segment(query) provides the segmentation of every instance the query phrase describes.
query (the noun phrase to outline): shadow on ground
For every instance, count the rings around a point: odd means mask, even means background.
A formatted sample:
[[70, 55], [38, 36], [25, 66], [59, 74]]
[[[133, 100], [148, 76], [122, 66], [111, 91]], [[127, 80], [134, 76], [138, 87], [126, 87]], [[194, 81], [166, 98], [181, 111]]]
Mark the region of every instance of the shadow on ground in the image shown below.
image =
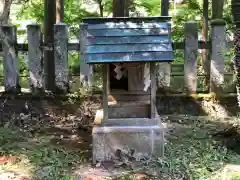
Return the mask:
[[[94, 100], [94, 104], [91, 106], [92, 101], [76, 102], [67, 102], [61, 99], [35, 100], [27, 98], [27, 100], [21, 99], [1, 99], [0, 103], [1, 107], [0, 111], [1, 133], [3, 135], [0, 139], [0, 155], [4, 156], [10, 154], [17, 157], [20, 157], [21, 161], [27, 160], [29, 162], [25, 164], [21, 164], [23, 169], [26, 169], [31, 166], [35, 173], [28, 175], [36, 179], [57, 179], [61, 178], [61, 174], [67, 174], [80, 164], [90, 162], [91, 154], [91, 125], [92, 117], [91, 113], [95, 110], [90, 109], [98, 106], [98, 102]], [[6, 164], [0, 160], [0, 166]]]
[[[97, 98], [90, 98], [84, 101], [71, 99], [65, 100], [52, 98], [47, 100], [35, 99], [1, 99], [0, 104], [0, 114], [1, 120], [0, 155], [3, 157], [11, 155], [15, 158], [14, 162], [5, 161], [0, 159], [0, 174], [9, 171], [23, 174], [30, 179], [69, 179], [77, 174], [81, 165], [90, 163], [91, 159], [91, 129], [94, 112], [100, 105], [101, 101]], [[232, 115], [236, 112], [232, 111], [231, 117], [226, 118], [207, 117], [208, 113], [202, 107], [203, 101], [192, 98], [173, 98], [162, 97], [158, 99], [158, 110], [162, 117], [167, 129], [165, 158], [156, 160], [153, 167], [151, 163], [143, 165], [144, 170], [148, 176], [155, 174], [160, 179], [192, 179], [196, 180], [205, 179], [218, 179], [225, 173], [226, 180], [231, 179], [239, 173], [232, 169], [226, 170], [226, 164], [240, 165], [240, 156], [236, 150], [239, 145], [237, 141], [238, 133], [233, 136], [225, 137], [216, 135], [216, 132], [226, 129], [238, 124], [238, 119]], [[228, 143], [232, 141], [232, 146], [228, 148]]]

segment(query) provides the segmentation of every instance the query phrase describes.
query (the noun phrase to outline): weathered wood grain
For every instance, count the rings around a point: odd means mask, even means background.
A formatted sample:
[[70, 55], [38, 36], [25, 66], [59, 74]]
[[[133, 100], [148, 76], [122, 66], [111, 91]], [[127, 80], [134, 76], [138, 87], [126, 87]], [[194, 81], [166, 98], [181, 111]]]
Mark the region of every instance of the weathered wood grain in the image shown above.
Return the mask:
[[109, 113], [108, 110], [108, 99], [110, 83], [109, 80], [109, 65], [107, 64], [103, 64], [103, 72], [102, 70], [103, 76], [103, 118], [104, 116], [103, 120], [105, 121], [108, 120]]
[[129, 44], [111, 45], [96, 45], [88, 46], [87, 49], [88, 54], [101, 53], [117, 53], [122, 52], [126, 53], [137, 52], [159, 52], [172, 51], [172, 48], [171, 43], [163, 43], [159, 44]]
[[156, 89], [157, 91], [156, 82], [156, 64], [153, 62], [151, 62], [150, 65], [150, 71], [151, 87], [151, 101], [150, 99], [151, 107], [151, 119], [155, 119], [157, 115], [156, 108], [157, 110], [156, 105]]
[[128, 91], [130, 92], [139, 91], [143, 91], [144, 89], [144, 63], [130, 63], [124, 66], [127, 68], [128, 74]]
[[156, 22], [146, 22], [148, 23], [141, 22], [137, 23], [128, 21], [129, 22], [117, 22], [119, 23], [113, 22], [109, 22], [98, 24], [90, 24], [88, 25], [88, 29], [137, 29], [154, 28], [158, 28], [167, 29], [168, 27], [168, 23]]
[[28, 46], [29, 44], [28, 51], [28, 60], [29, 70], [30, 82], [33, 94], [34, 93], [35, 94], [39, 93], [44, 90], [42, 89], [44, 88], [43, 85], [43, 60], [42, 49], [41, 51], [40, 45], [42, 42], [42, 35], [40, 27], [40, 25], [32, 24], [34, 25], [29, 25], [27, 26], [28, 40]]
[[145, 51], [147, 52], [138, 52], [120, 53], [105, 53], [93, 54], [89, 54], [86, 58], [87, 62], [90, 63], [111, 62], [127, 62], [152, 61], [158, 61], [171, 62], [173, 59], [173, 54], [171, 51], [165, 52], [149, 52]]
[[68, 92], [69, 88], [69, 78], [68, 59], [68, 30], [67, 26], [63, 23], [59, 23], [54, 25], [54, 43], [55, 49], [54, 47], [55, 65], [55, 79], [57, 91], [66, 92]]
[[185, 40], [184, 59], [184, 80], [185, 88], [188, 92], [193, 93], [195, 93], [197, 88], [197, 66], [198, 46], [198, 27], [197, 22], [192, 21], [185, 23]]
[[12, 25], [3, 25], [5, 26], [1, 26], [1, 30], [2, 30], [5, 36], [2, 40], [3, 51], [4, 53], [3, 57], [4, 73], [4, 83], [5, 91], [10, 92], [18, 92], [20, 91], [19, 76], [19, 68], [17, 55], [17, 51], [15, 47], [15, 46], [17, 43], [16, 27]]
[[125, 44], [148, 44], [171, 43], [170, 40], [169, 35], [162, 35], [160, 36], [135, 36], [117, 37], [88, 37], [87, 45], [108, 45]]
[[154, 17], [92, 17], [84, 18], [83, 21], [84, 23], [93, 24], [98, 24], [110, 22], [118, 23], [121, 22], [131, 22], [140, 23], [145, 22], [143, 23], [156, 22], [169, 22], [171, 19], [171, 17], [167, 16], [156, 16]]
[[90, 30], [88, 28], [87, 32], [87, 36], [90, 37], [94, 36], [95, 37], [114, 36], [112, 37], [119, 36], [141, 36], [146, 35], [144, 36], [159, 35], [168, 35], [169, 33], [168, 29], [164, 29], [155, 28], [151, 29], [108, 29]]
[[[139, 23], [131, 22], [108, 22], [101, 21], [101, 23], [95, 23], [98, 22], [94, 19], [95, 24], [93, 23], [89, 23], [85, 24], [85, 36], [87, 35], [82, 45], [86, 46], [88, 47], [84, 47], [85, 51], [85, 55], [86, 63], [90, 64], [93, 63], [103, 63], [126, 62], [146, 62], [150, 61], [157, 62], [162, 61], [166, 62], [173, 61], [173, 52], [171, 40], [171, 27], [170, 23], [156, 22], [144, 22]], [[85, 22], [89, 22], [88, 20]]]

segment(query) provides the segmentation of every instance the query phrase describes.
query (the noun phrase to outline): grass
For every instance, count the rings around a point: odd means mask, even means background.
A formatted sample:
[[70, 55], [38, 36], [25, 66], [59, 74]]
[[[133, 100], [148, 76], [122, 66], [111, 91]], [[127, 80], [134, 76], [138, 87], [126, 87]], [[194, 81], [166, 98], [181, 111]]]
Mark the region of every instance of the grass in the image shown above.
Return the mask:
[[33, 179], [41, 179], [45, 178], [50, 180], [57, 179], [65, 179], [69, 176], [67, 174], [72, 170], [71, 168], [76, 166], [80, 163], [86, 162], [84, 155], [85, 152], [81, 151], [81, 149], [68, 149], [63, 146], [59, 145], [54, 145], [51, 141], [51, 137], [45, 136], [33, 137], [29, 138], [27, 134], [14, 129], [6, 128], [1, 128], [0, 131], [2, 135], [0, 139], [0, 145], [1, 143], [0, 152], [1, 155], [10, 155], [19, 158], [18, 163], [14, 164], [9, 163], [0, 165], [0, 168], [2, 171], [6, 170], [10, 170], [14, 169], [21, 172], [23, 170], [27, 176], [35, 177]]
[[[154, 173], [158, 175], [163, 179], [179, 179], [182, 177], [188, 177], [188, 179], [197, 180], [205, 179], [208, 180], [216, 180], [224, 175], [225, 179], [223, 180], [235, 180], [240, 179], [240, 172], [231, 172], [231, 170], [223, 170], [227, 164], [236, 164], [240, 165], [240, 155], [228, 149], [220, 143], [220, 141], [213, 139], [208, 133], [214, 128], [213, 124], [204, 123], [199, 121], [193, 125], [188, 123], [191, 122], [191, 118], [187, 124], [185, 124], [188, 118], [185, 118], [181, 125], [175, 124], [173, 130], [168, 135], [168, 142], [166, 147], [165, 158], [161, 160], [158, 160], [158, 166], [153, 169], [148, 167], [148, 172]], [[47, 179], [49, 180], [60, 179], [64, 180], [73, 178], [72, 171], [81, 164], [86, 163], [87, 159], [81, 149], [70, 149], [60, 145], [51, 143], [52, 137], [41, 135], [29, 138], [27, 133], [10, 128], [1, 128], [0, 131], [2, 135], [0, 138], [0, 155], [9, 155], [16, 156], [20, 159], [14, 164], [5, 164], [0, 165], [0, 172], [9, 171], [13, 170], [14, 171], [23, 173], [35, 179]]]
[[173, 179], [174, 174], [176, 174], [184, 172], [185, 176], [189, 179], [195, 180], [196, 179], [216, 180], [222, 177], [223, 173], [227, 173], [225, 180], [235, 179], [237, 175], [240, 179], [240, 170], [238, 174], [234, 173], [229, 170], [227, 172], [223, 171], [227, 164], [233, 164], [240, 165], [240, 155], [232, 151], [225, 147], [220, 139], [216, 139], [210, 136], [210, 132], [220, 129], [219, 122], [209, 118], [193, 117], [187, 116], [183, 119], [180, 119], [182, 123], [177, 123], [174, 129], [169, 133], [168, 138], [169, 141], [166, 150], [165, 164], [163, 167], [164, 171], [172, 175], [170, 179]]
[[[226, 146], [224, 142], [231, 139], [218, 138], [212, 137], [211, 133], [221, 129], [232, 124], [239, 125], [239, 119], [235, 118], [225, 119], [219, 119], [207, 117], [191, 116], [190, 115], [182, 116], [177, 115], [175, 116], [167, 116], [163, 117], [163, 121], [168, 125], [168, 130], [166, 133], [167, 142], [165, 147], [165, 157], [145, 166], [144, 170], [147, 174], [155, 175], [160, 180], [177, 180], [181, 179], [192, 180], [235, 180], [240, 179], [240, 154]], [[0, 128], [0, 175], [7, 172], [15, 172], [31, 179], [62, 180], [71, 180], [80, 178], [75, 174], [80, 166], [90, 163], [91, 138], [89, 132], [85, 132], [79, 129], [67, 129], [64, 123], [60, 124], [56, 122], [58, 126], [54, 125], [50, 128], [45, 125], [31, 125], [26, 128], [8, 124], [6, 124]], [[1, 157], [15, 157], [14, 161], [8, 161], [2, 164]], [[133, 173], [129, 175], [121, 177], [120, 179], [134, 179]], [[68, 114], [68, 116], [60, 117], [61, 121], [72, 114]], [[16, 102], [8, 102], [13, 106]], [[69, 107], [71, 105], [64, 105]], [[34, 132], [31, 130], [35, 128]], [[48, 106], [46, 109], [50, 109]]]
[[219, 168], [222, 168], [225, 163], [230, 162], [235, 158], [234, 153], [229, 152], [225, 147], [219, 146], [217, 142], [213, 140], [209, 139], [205, 139], [203, 134], [197, 130], [191, 129], [185, 131], [184, 135], [179, 135], [176, 139], [171, 141], [168, 146], [166, 153], [167, 158], [166, 163], [167, 161], [167, 171], [172, 174], [175, 174], [175, 172], [184, 172], [185, 170], [186, 176], [190, 179], [207, 179], [211, 177]]

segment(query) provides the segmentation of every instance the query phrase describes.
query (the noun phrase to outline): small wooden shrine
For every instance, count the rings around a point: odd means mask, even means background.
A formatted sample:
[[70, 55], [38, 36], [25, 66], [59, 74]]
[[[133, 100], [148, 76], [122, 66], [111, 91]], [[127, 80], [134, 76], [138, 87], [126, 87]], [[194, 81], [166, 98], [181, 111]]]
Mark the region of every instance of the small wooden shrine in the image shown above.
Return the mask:
[[157, 62], [173, 62], [173, 54], [171, 38], [171, 30], [170, 17], [138, 17], [136, 18], [88, 18], [84, 19], [80, 29], [81, 33], [81, 60], [88, 64], [97, 64], [101, 63], [103, 66], [103, 118], [100, 124], [96, 125], [93, 129], [93, 162], [100, 161], [107, 161], [116, 158], [115, 153], [118, 150], [134, 149], [135, 155], [138, 156], [145, 154], [160, 156], [163, 154], [163, 139], [164, 134], [162, 125], [156, 109], [156, 71], [155, 67]]

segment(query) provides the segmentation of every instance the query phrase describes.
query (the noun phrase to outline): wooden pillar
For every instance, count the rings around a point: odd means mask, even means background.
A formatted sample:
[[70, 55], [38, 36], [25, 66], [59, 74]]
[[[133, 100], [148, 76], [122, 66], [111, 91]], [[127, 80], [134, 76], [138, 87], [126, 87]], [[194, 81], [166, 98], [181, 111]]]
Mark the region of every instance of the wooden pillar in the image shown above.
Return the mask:
[[11, 25], [5, 25], [1, 27], [4, 34], [7, 38], [3, 39], [4, 43], [2, 43], [3, 47], [3, 54], [4, 76], [4, 83], [5, 91], [8, 92], [20, 92], [19, 75], [19, 68], [17, 54], [16, 46], [17, 42], [16, 27]]
[[151, 101], [150, 99], [151, 105], [151, 119], [155, 119], [157, 115], [156, 109], [157, 111], [156, 104], [156, 89], [157, 91], [156, 84], [156, 66], [155, 62], [150, 62], [150, 70], [151, 86]]
[[27, 26], [28, 40], [28, 55], [29, 61], [28, 59], [29, 70], [30, 82], [32, 90], [32, 93], [35, 94], [39, 93], [43, 91], [43, 60], [42, 51], [40, 47], [40, 46], [42, 43], [42, 35], [40, 25], [34, 25], [29, 25]]
[[103, 120], [108, 120], [108, 103], [109, 87], [109, 64], [103, 64]]

